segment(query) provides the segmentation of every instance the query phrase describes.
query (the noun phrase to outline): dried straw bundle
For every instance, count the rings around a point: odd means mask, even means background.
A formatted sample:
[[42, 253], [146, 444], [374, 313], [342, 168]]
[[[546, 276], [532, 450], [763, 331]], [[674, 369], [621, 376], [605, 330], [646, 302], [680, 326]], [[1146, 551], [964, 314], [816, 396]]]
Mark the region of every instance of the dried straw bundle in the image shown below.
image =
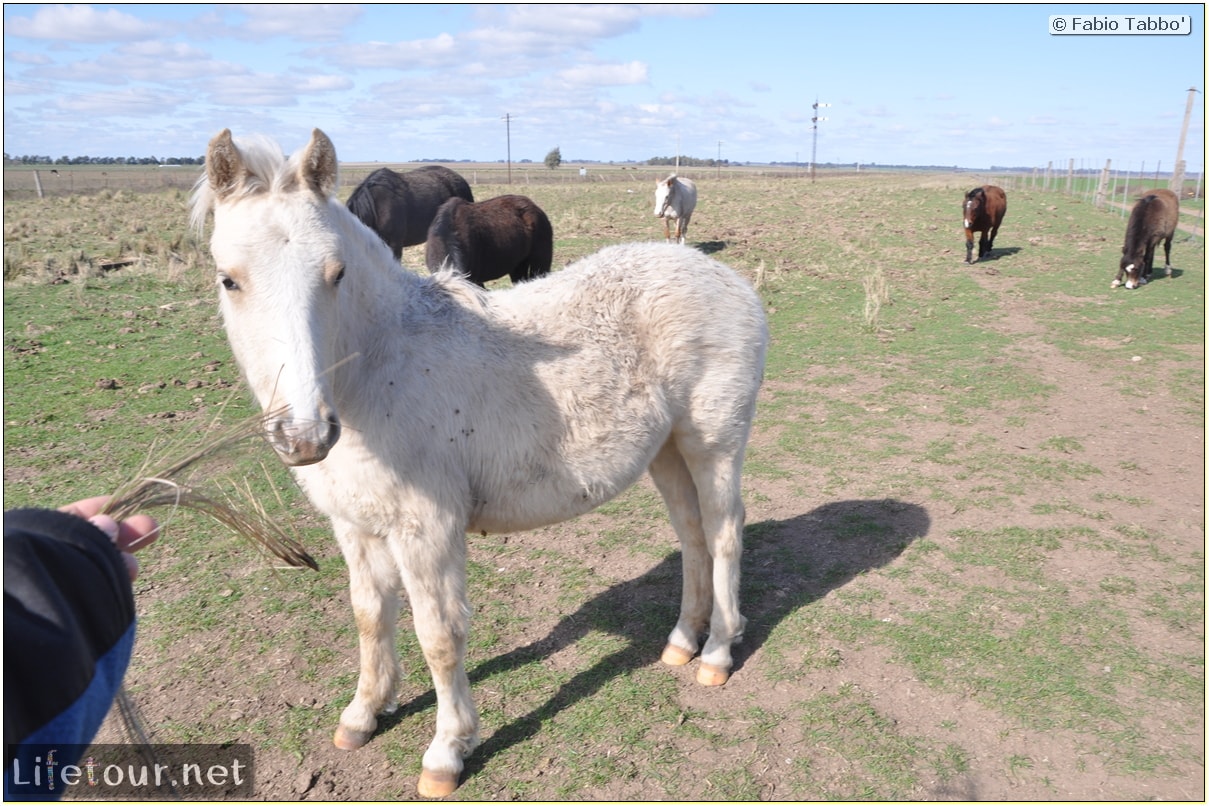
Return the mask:
[[227, 495], [223, 501], [198, 489], [192, 481], [195, 477], [212, 484], [209, 463], [251, 440], [262, 438], [267, 413], [246, 418], [234, 426], [211, 435], [198, 447], [180, 452], [170, 451], [153, 464], [150, 458], [134, 480], [122, 486], [111, 498], [104, 511], [117, 521], [150, 509], [184, 507], [209, 515], [217, 521], [293, 567], [306, 566], [318, 571], [318, 564], [298, 542], [270, 519], [260, 501], [255, 497], [246, 482], [236, 489], [241, 500], [239, 507]]

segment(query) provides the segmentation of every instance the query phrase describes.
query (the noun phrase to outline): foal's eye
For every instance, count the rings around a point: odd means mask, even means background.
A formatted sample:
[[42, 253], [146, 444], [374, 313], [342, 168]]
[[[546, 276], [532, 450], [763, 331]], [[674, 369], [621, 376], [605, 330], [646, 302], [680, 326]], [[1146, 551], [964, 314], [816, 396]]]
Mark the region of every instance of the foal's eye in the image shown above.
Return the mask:
[[342, 267], [334, 278], [332, 282], [333, 287], [338, 287], [341, 282], [344, 278], [345, 274], [345, 269]]
[[238, 291], [240, 287], [238, 283], [230, 276], [224, 275], [220, 277], [220, 282], [224, 289], [228, 291]]

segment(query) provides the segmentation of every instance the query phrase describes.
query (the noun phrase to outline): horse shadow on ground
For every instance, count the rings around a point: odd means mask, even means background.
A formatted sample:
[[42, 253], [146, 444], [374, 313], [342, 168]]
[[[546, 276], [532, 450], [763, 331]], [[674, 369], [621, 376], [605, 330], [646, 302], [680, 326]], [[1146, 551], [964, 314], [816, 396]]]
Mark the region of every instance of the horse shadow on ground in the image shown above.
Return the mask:
[[997, 248], [992, 249], [989, 253], [978, 259], [977, 263], [991, 262], [1008, 257], [1013, 256], [1022, 251], [1022, 247], [1009, 247]]
[[720, 252], [727, 248], [727, 243], [723, 241], [706, 241], [704, 242], [698, 242], [694, 245], [696, 249], [708, 255]]
[[[861, 574], [892, 562], [906, 547], [929, 532], [931, 521], [925, 508], [893, 499], [836, 501], [787, 520], [759, 522], [746, 526], [740, 608], [749, 621], [742, 642], [734, 647], [734, 672], [740, 672], [748, 659], [761, 648], [777, 625], [793, 612], [812, 603]], [[677, 619], [681, 584], [681, 555], [677, 551], [638, 578], [613, 585], [561, 619], [546, 637], [485, 661], [468, 670], [472, 685], [554, 654], [592, 631], [605, 631], [625, 639], [627, 645], [580, 672], [553, 692], [545, 703], [501, 726], [467, 758], [464, 776], [471, 776], [488, 765], [497, 753], [539, 734], [544, 723], [572, 705], [593, 695], [612, 679], [657, 662], [667, 635]], [[379, 734], [436, 704], [431, 690], [402, 705], [394, 714], [380, 716]]]

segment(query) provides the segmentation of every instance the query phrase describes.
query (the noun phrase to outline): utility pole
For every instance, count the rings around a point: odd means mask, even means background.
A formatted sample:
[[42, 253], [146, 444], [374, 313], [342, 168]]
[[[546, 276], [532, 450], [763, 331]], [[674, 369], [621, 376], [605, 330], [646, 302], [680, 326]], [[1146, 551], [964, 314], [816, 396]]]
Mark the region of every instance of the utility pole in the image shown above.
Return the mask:
[[821, 108], [831, 107], [829, 103], [819, 103], [816, 95], [816, 100], [812, 106], [814, 113], [812, 117], [813, 138], [812, 147], [812, 153], [810, 169], [811, 182], [815, 182], [815, 177], [817, 153], [817, 142], [818, 122], [827, 120], [827, 118], [818, 116], [818, 110]]
[[1185, 113], [1177, 149], [1175, 167], [1172, 178], [1168, 188], [1175, 193], [1178, 199], [1182, 196], [1182, 189], [1186, 168], [1186, 164], [1183, 158], [1187, 135], [1196, 94], [1198, 90], [1195, 86], [1189, 88]]
[[506, 113], [503, 119], [505, 120], [506, 124], [507, 146], [507, 158], [508, 184], [511, 185], [511, 169], [510, 146], [510, 114]]

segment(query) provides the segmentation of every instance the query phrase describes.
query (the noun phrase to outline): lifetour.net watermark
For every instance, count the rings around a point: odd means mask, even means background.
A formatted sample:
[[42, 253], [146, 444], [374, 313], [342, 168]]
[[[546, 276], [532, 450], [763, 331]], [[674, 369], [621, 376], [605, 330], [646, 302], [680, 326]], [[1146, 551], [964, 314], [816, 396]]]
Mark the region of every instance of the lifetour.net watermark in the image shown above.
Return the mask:
[[253, 752], [249, 745], [28, 745], [20, 749], [5, 771], [5, 797], [12, 799], [140, 800], [149, 799], [222, 800], [250, 798], [253, 794], [254, 768]]
[[1192, 31], [1192, 17], [1188, 15], [1141, 14], [1115, 15], [1066, 14], [1049, 16], [1048, 28], [1050, 35], [1190, 35]]

